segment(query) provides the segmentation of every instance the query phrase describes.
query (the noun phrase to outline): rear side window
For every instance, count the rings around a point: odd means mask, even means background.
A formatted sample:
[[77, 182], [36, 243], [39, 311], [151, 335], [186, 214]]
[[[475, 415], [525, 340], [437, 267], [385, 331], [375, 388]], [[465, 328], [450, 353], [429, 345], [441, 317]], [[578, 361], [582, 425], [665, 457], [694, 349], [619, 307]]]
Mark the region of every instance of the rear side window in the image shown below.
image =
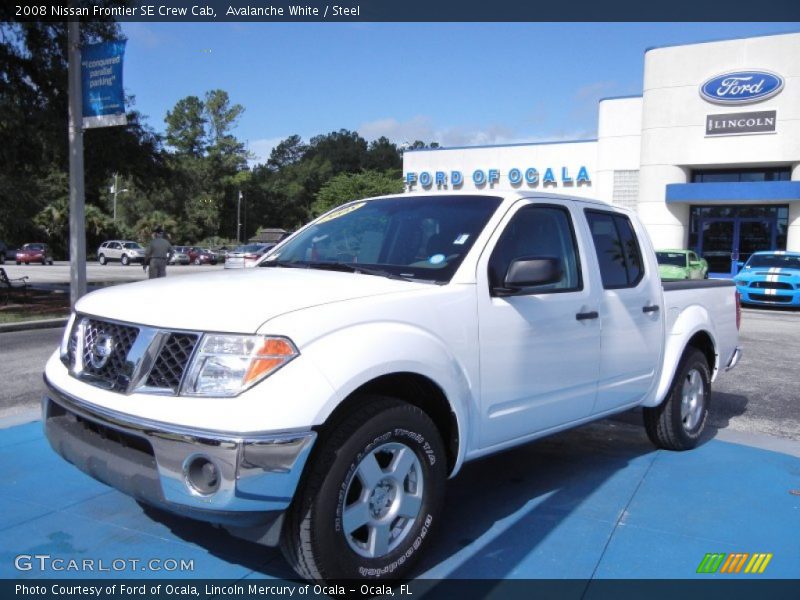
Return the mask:
[[636, 286], [642, 278], [643, 272], [643, 264], [639, 247], [631, 222], [626, 216], [618, 214], [599, 211], [587, 210], [586, 215], [591, 231], [601, 273], [604, 289], [612, 289]]

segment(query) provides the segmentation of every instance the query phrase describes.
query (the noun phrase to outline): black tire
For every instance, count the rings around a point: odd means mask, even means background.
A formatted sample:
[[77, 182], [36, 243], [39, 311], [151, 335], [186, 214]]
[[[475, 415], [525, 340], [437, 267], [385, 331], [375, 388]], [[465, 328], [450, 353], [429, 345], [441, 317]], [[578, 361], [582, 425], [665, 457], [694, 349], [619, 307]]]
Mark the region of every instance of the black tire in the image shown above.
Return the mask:
[[105, 265], [107, 261], [105, 256], [104, 254], [100, 254], [98, 257], [98, 261], [100, 265]]
[[16, 262], [16, 265], [20, 265], [21, 263], [22, 262], [18, 260], [14, 262]]
[[52, 258], [48, 260], [48, 265], [52, 266], [54, 263], [53, 259]]
[[706, 357], [700, 350], [692, 347], [686, 350], [679, 365], [667, 396], [659, 406], [643, 409], [644, 421], [647, 434], [652, 443], [660, 448], [681, 451], [694, 448], [700, 440], [706, 425], [711, 396], [710, 371]]
[[43, 266], [45, 266], [47, 262], [46, 258], [43, 256], [41, 260], [42, 267]]
[[[359, 407], [321, 434], [292, 504], [287, 512], [281, 538], [281, 548], [288, 562], [302, 577], [320, 581], [347, 579], [394, 579], [403, 577], [430, 542], [432, 530], [437, 527], [442, 506], [447, 469], [445, 452], [438, 430], [428, 415], [419, 408], [395, 399], [367, 395], [360, 398]], [[347, 525], [346, 511], [360, 507], [364, 525]], [[378, 544], [379, 531], [385, 534], [385, 552], [375, 552], [371, 544]], [[372, 490], [366, 484], [365, 471], [374, 475]], [[402, 480], [392, 477], [394, 468], [401, 468]], [[403, 516], [401, 506], [415, 516]]]
[[0, 251], [0, 265], [6, 264], [5, 263], [6, 257], [5, 253], [1, 253]]
[[127, 266], [130, 262], [130, 260], [128, 256], [127, 255], [123, 255], [121, 258], [121, 263], [123, 266]]

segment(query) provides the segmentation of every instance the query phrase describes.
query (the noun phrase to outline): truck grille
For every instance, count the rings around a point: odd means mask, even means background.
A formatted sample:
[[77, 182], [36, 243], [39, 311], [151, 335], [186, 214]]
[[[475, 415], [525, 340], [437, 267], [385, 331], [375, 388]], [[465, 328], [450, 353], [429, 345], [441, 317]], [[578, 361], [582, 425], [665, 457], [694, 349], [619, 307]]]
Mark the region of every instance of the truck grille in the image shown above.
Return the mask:
[[92, 385], [106, 389], [127, 393], [133, 392], [146, 387], [146, 391], [177, 394], [190, 359], [200, 337], [199, 333], [180, 332], [156, 329], [111, 321], [79, 316], [75, 321], [68, 341], [65, 361], [72, 375]]
[[[105, 387], [118, 390], [126, 387], [127, 382], [118, 376], [126, 373], [126, 359], [138, 334], [138, 328], [92, 319], [85, 319], [83, 325], [83, 343], [82, 347], [83, 369], [85, 373], [103, 383]], [[99, 348], [105, 348], [106, 355], [101, 355]]]
[[171, 333], [164, 344], [153, 367], [150, 371], [147, 381], [147, 385], [156, 388], [169, 389], [177, 394], [185, 371], [198, 339], [196, 334]]

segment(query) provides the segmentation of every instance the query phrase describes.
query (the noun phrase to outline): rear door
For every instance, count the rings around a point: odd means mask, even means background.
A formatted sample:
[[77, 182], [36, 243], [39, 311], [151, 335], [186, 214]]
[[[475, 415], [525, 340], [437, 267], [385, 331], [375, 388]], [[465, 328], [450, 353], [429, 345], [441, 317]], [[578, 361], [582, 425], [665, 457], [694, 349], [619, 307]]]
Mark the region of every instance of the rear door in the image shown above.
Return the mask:
[[[480, 360], [481, 419], [480, 446], [485, 448], [517, 440], [589, 416], [594, 403], [600, 356], [600, 326], [597, 290], [586, 275], [585, 255], [590, 250], [586, 236], [576, 236], [575, 226], [576, 210], [572, 202], [548, 200], [546, 205], [522, 200], [511, 209], [479, 260], [477, 278]], [[513, 296], [498, 292], [511, 261], [521, 258], [553, 257], [561, 261], [562, 277], [557, 283], [519, 289]]]
[[598, 414], [641, 403], [656, 383], [660, 370], [664, 340], [663, 311], [663, 294], [655, 260], [645, 260], [646, 256], [654, 255], [646, 235], [637, 231], [631, 219], [626, 214], [596, 209], [585, 209], [586, 221], [594, 247], [593, 257], [599, 266], [594, 271], [599, 277], [602, 290], [600, 306], [601, 332], [601, 349], [597, 398], [593, 412]]

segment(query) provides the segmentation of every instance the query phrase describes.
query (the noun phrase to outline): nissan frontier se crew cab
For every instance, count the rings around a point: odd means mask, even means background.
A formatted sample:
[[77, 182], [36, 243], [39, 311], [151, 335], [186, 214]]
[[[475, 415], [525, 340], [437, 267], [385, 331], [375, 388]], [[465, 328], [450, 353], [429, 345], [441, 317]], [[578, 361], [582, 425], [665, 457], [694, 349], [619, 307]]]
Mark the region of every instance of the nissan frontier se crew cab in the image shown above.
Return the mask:
[[46, 364], [43, 409], [47, 437], [55, 450], [81, 470], [147, 504], [189, 517], [222, 525], [236, 535], [280, 547], [298, 573], [310, 579], [395, 578], [405, 576], [448, 513], [443, 508], [445, 479], [455, 476], [465, 462], [640, 405], [648, 437], [660, 448], [682, 451], [696, 446], [707, 422], [712, 380], [738, 361], [738, 300], [732, 281], [662, 282], [650, 240], [634, 214], [601, 202], [538, 193], [490, 193], [415, 193], [350, 202], [320, 217], [275, 247], [256, 268], [136, 283], [91, 293], [78, 301], [59, 348]]

